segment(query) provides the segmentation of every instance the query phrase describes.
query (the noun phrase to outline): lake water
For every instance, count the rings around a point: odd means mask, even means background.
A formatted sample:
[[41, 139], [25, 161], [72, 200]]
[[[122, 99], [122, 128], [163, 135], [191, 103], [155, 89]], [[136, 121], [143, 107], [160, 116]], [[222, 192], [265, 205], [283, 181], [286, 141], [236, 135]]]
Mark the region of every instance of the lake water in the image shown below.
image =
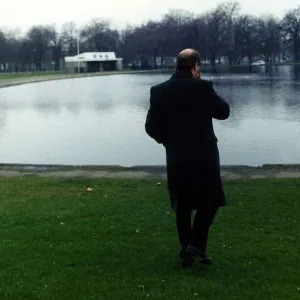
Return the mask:
[[[164, 149], [148, 137], [144, 130], [144, 123], [149, 104], [149, 87], [169, 78], [170, 74], [144, 74], [142, 75], [123, 75], [74, 79], [32, 84], [0, 89], [0, 163], [9, 163], [117, 165], [129, 166], [136, 165], [156, 165], [165, 163]], [[205, 74], [204, 78], [214, 81], [217, 92], [229, 101], [232, 110], [230, 119], [223, 121], [214, 121], [215, 131], [218, 137], [222, 165], [247, 165], [256, 166], [266, 163], [300, 163], [300, 89], [299, 72], [292, 67], [280, 67], [269, 73], [233, 74]]]

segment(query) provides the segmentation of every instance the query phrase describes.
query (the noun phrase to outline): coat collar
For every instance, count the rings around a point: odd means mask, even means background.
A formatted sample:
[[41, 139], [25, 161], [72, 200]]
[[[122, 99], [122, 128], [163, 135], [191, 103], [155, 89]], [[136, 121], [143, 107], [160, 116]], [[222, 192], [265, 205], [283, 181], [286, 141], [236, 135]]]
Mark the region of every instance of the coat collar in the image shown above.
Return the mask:
[[175, 70], [175, 71], [171, 77], [171, 79], [189, 78], [193, 78], [193, 76], [191, 72], [190, 71], [182, 70]]

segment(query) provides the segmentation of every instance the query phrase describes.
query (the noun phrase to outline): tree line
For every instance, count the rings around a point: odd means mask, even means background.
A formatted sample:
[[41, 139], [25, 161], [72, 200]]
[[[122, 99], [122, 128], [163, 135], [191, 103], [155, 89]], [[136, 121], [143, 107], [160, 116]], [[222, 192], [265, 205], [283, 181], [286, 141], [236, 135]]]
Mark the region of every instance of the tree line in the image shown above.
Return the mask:
[[[32, 27], [23, 36], [18, 30], [0, 29], [0, 71], [27, 71], [31, 69], [40, 70], [51, 68], [59, 71], [61, 59], [66, 56], [77, 55], [77, 41], [81, 52], [105, 52], [112, 51], [123, 58], [124, 65], [140, 61], [143, 68], [148, 68], [149, 58], [162, 57], [161, 62], [166, 57], [174, 57], [181, 49], [191, 47], [200, 51], [203, 63], [214, 65], [220, 63], [222, 57], [226, 57], [229, 65], [240, 64], [245, 58], [250, 65], [256, 58], [264, 58], [268, 63], [273, 63], [279, 60], [300, 60], [300, 7], [289, 10], [281, 20], [272, 15], [261, 17], [240, 13], [240, 4], [236, 2], [226, 2], [220, 4], [211, 11], [198, 15], [182, 10], [171, 10], [159, 21], [149, 21], [139, 26], [128, 26], [121, 30], [114, 29], [109, 22], [101, 19], [94, 20], [82, 27], [77, 26], [74, 22], [64, 23], [60, 29], [53, 25], [36, 25]], [[154, 58], [155, 68], [160, 67]]]

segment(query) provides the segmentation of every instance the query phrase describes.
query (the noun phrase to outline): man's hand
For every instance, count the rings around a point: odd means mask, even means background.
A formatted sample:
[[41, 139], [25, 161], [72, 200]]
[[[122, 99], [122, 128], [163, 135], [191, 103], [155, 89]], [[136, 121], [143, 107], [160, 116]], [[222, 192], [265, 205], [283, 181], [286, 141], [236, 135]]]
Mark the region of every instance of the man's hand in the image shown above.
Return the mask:
[[200, 72], [196, 72], [198, 73], [195, 73], [194, 78], [200, 80], [202, 76]]

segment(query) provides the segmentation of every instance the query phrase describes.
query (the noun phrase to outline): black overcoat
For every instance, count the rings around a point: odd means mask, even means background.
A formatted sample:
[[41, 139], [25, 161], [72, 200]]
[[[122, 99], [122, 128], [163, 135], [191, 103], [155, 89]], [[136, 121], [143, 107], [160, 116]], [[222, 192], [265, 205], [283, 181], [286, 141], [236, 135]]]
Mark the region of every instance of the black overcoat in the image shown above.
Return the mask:
[[169, 80], [150, 88], [150, 106], [146, 119], [145, 128], [148, 135], [164, 146], [166, 151], [168, 187], [172, 207], [174, 211], [187, 208], [194, 209], [210, 209], [212, 205], [217, 207], [225, 205], [226, 201], [220, 174], [220, 162], [216, 136], [213, 127], [213, 119], [224, 120], [228, 118], [230, 113], [229, 105], [215, 92], [212, 82], [204, 80], [194, 79], [191, 72], [181, 71], [176, 71]]

